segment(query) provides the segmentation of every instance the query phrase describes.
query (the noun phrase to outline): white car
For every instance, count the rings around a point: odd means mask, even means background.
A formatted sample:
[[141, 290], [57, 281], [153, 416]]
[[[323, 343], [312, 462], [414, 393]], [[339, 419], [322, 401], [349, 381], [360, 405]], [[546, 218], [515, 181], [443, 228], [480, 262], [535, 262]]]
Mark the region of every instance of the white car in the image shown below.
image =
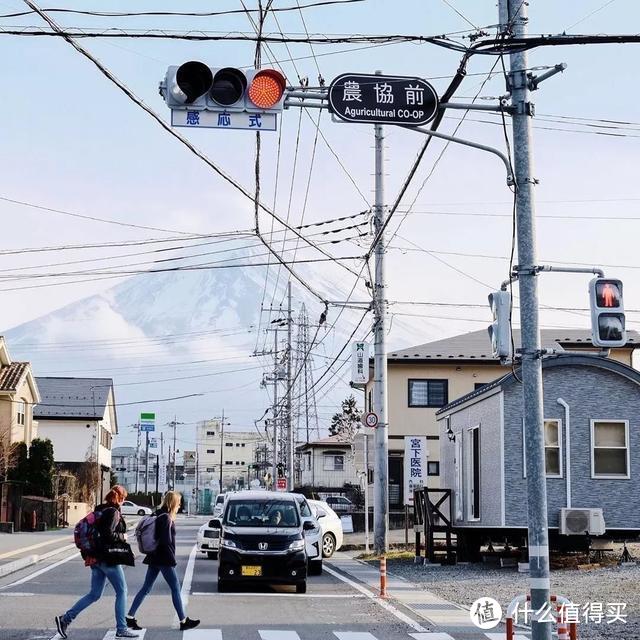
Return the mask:
[[124, 515], [140, 515], [138, 516], [151, 515], [154, 511], [148, 507], [138, 505], [130, 501], [125, 500], [121, 507], [121, 513]]
[[325, 501], [309, 500], [309, 504], [320, 525], [322, 533], [322, 553], [324, 558], [329, 558], [333, 555], [335, 551], [339, 550], [343, 543], [343, 530], [340, 518], [332, 508]]
[[322, 551], [322, 531], [318, 521], [311, 508], [309, 502], [303, 494], [293, 494], [298, 504], [303, 525], [307, 520], [315, 525], [314, 529], [303, 531], [308, 562], [308, 575], [321, 575], [323, 570]]
[[212, 520], [210, 520], [202, 525], [199, 530], [197, 536], [197, 545], [198, 549], [201, 553], [206, 554], [209, 559], [217, 559], [220, 545], [220, 528], [212, 528]]

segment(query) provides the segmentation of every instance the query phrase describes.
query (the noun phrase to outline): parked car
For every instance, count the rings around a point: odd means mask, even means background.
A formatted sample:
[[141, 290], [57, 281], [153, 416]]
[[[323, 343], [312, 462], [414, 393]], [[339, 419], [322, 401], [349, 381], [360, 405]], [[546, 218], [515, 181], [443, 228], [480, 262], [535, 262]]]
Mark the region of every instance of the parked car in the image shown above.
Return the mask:
[[325, 501], [335, 512], [343, 514], [351, 513], [355, 510], [355, 506], [352, 501], [347, 498], [343, 496], [326, 496]]
[[213, 517], [220, 517], [224, 509], [224, 504], [227, 498], [231, 494], [227, 493], [219, 493], [216, 498], [213, 510]]
[[321, 529], [322, 541], [322, 554], [324, 558], [331, 558], [335, 551], [339, 550], [343, 543], [343, 527], [339, 516], [325, 501], [308, 500], [311, 509], [318, 521]]
[[197, 544], [199, 552], [206, 554], [209, 559], [217, 559], [220, 545], [220, 529], [213, 526], [213, 520], [211, 520], [201, 526], [197, 535]]
[[222, 519], [213, 519], [213, 525], [221, 530], [218, 572], [218, 592], [224, 592], [233, 584], [258, 582], [274, 584], [286, 584], [295, 585], [297, 593], [306, 593], [307, 558], [304, 532], [314, 530], [318, 525], [309, 521], [303, 522], [296, 495], [289, 493], [258, 491], [244, 491], [230, 495], [226, 502]]
[[308, 529], [304, 531], [305, 542], [308, 564], [308, 575], [321, 575], [323, 570], [322, 549], [321, 551], [322, 539], [322, 531], [316, 517], [311, 508], [309, 503], [304, 495], [300, 494], [294, 494], [300, 510], [301, 518], [303, 523], [310, 522], [314, 525], [314, 529]]
[[121, 507], [121, 513], [124, 515], [140, 515], [138, 516], [150, 515], [153, 513], [152, 509], [148, 507], [138, 505], [130, 501], [125, 500]]

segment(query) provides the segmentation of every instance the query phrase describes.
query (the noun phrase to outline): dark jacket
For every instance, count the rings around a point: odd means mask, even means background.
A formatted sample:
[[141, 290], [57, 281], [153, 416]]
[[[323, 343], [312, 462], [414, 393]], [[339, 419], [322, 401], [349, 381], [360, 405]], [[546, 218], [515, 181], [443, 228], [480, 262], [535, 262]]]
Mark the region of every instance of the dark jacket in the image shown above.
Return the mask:
[[125, 534], [127, 529], [126, 524], [119, 507], [106, 503], [98, 506], [94, 511], [102, 513], [95, 528], [98, 534], [97, 541], [97, 561], [113, 564], [113, 562], [104, 557], [103, 549], [108, 546], [120, 545], [126, 542]]
[[156, 516], [155, 529], [155, 534], [158, 544], [156, 550], [145, 557], [144, 564], [155, 566], [176, 566], [175, 549], [175, 543], [176, 535], [174, 522], [165, 508], [160, 508], [153, 514]]

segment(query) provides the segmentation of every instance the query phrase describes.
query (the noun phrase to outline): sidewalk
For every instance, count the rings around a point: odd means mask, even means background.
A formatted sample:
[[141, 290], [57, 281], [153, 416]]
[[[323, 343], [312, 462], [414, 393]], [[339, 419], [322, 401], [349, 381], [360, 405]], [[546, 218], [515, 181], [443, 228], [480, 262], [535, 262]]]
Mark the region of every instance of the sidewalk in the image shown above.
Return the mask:
[[[426, 640], [501, 640], [506, 636], [502, 623], [490, 633], [484, 632], [472, 623], [467, 609], [443, 599], [413, 583], [389, 573], [387, 579], [387, 596], [410, 610], [416, 619], [430, 628], [430, 632], [422, 634], [415, 634], [414, 637]], [[377, 592], [380, 585], [379, 568], [354, 559], [355, 554], [348, 552], [337, 552], [330, 561], [332, 566]], [[528, 634], [516, 633], [515, 640], [529, 640]]]
[[[358, 532], [354, 533], [344, 533], [343, 547], [351, 547], [355, 546], [364, 548], [365, 542], [365, 532]], [[389, 531], [388, 538], [390, 544], [405, 544], [405, 529], [395, 529]], [[409, 529], [409, 544], [414, 543], [415, 541], [415, 536], [412, 529]], [[370, 546], [373, 547], [373, 531], [370, 531], [369, 538]]]
[[62, 546], [73, 543], [73, 528], [67, 528], [43, 532], [23, 532], [11, 534], [0, 534], [0, 566], [6, 563], [31, 554], [43, 554], [55, 548], [55, 545]]

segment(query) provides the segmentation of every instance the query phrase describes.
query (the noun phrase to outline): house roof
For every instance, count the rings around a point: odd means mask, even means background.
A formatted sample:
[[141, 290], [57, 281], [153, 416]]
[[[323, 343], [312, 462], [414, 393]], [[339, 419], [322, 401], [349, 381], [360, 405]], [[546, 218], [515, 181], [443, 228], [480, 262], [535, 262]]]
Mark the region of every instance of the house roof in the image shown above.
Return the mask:
[[136, 447], [130, 446], [121, 446], [113, 448], [111, 452], [113, 457], [135, 457], [136, 453]]
[[339, 435], [335, 435], [300, 445], [298, 448], [300, 450], [304, 449], [308, 447], [318, 447], [335, 446], [339, 446], [343, 448], [351, 444], [349, 441], [345, 440], [343, 436]]
[[[487, 330], [479, 330], [389, 353], [388, 361], [426, 360], [434, 361], [476, 360], [497, 363], [497, 359], [493, 358], [491, 351], [491, 343]], [[541, 330], [542, 348], [592, 347], [591, 330], [569, 329], [559, 330]], [[627, 348], [637, 348], [640, 344], [640, 333], [633, 331], [627, 331], [628, 339]], [[520, 346], [521, 334], [519, 329], [514, 329], [513, 333], [516, 349]]]
[[[640, 372], [633, 368], [618, 361], [594, 355], [573, 353], [569, 353], [545, 358], [542, 362], [543, 370], [550, 368], [565, 366], [589, 366], [607, 370], [622, 376], [640, 385]], [[479, 401], [496, 389], [499, 388], [503, 389], [521, 379], [520, 372], [522, 368], [519, 367], [492, 382], [457, 399], [441, 408], [436, 412], [436, 416], [446, 413], [459, 406], [474, 400]]]
[[23, 378], [29, 370], [30, 364], [27, 362], [13, 362], [7, 366], [0, 367], [0, 392], [16, 392]]
[[34, 407], [34, 418], [64, 418], [102, 420], [106, 414], [109, 395], [113, 388], [113, 380], [109, 378], [38, 377], [36, 381], [41, 394], [41, 402]]

